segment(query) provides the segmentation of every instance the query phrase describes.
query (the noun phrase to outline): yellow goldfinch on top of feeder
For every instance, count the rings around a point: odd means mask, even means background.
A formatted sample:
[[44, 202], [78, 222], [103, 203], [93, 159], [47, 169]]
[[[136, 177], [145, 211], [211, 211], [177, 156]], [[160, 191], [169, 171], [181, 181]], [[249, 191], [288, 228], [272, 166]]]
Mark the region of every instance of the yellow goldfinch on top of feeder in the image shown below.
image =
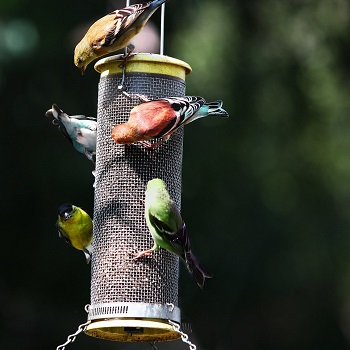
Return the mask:
[[83, 251], [88, 264], [90, 261], [92, 252], [92, 248], [91, 244], [92, 242], [93, 224], [92, 220], [89, 215], [82, 209], [69, 203], [65, 203], [58, 208], [58, 218], [56, 224], [59, 233], [59, 237], [64, 239], [64, 240], [75, 248]]
[[110, 13], [96, 21], [88, 30], [84, 37], [76, 46], [74, 56], [74, 63], [79, 68], [83, 74], [88, 64], [97, 58], [116, 51], [125, 47], [129, 44], [130, 40], [140, 32], [151, 16], [157, 9], [160, 6], [168, 0], [155, 0], [141, 4], [135, 4]]

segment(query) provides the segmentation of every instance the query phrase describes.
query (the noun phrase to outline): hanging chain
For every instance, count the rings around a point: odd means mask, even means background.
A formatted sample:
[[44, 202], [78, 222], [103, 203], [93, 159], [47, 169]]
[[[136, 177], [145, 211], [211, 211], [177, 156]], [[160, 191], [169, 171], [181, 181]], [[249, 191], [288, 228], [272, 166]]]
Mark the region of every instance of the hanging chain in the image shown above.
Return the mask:
[[[67, 341], [63, 344], [58, 346], [56, 349], [57, 350], [64, 350], [66, 345], [67, 345], [74, 342], [78, 334], [85, 331], [87, 327], [91, 322], [90, 320], [86, 322], [80, 325], [79, 325], [78, 329], [75, 333], [70, 335], [67, 337]], [[85, 311], [88, 312], [89, 308], [90, 305], [88, 303], [85, 307]]]
[[178, 332], [181, 336], [182, 341], [187, 344], [189, 345], [189, 349], [191, 350], [195, 350], [197, 349], [196, 345], [195, 345], [188, 340], [188, 335], [181, 330], [179, 324], [170, 320], [167, 321], [173, 326], [174, 331]]

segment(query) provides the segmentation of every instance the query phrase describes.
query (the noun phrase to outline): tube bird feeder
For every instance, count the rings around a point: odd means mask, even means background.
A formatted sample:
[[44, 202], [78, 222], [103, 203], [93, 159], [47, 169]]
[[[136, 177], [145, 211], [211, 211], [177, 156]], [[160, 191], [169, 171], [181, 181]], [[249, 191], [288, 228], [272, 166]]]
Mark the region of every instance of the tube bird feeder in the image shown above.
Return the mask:
[[[160, 178], [164, 180], [171, 196], [180, 210], [181, 203], [181, 185], [183, 142], [183, 127], [176, 131], [168, 141], [153, 149], [145, 148], [142, 144], [118, 145], [111, 138], [112, 125], [127, 122], [131, 108], [140, 103], [132, 94], [141, 94], [150, 99], [185, 95], [185, 76], [191, 72], [191, 67], [185, 62], [166, 56], [154, 54], [137, 54], [127, 62], [124, 82], [122, 70], [119, 66], [122, 61], [121, 55], [112, 56], [98, 61], [94, 68], [101, 74], [98, 90], [96, 168], [94, 211], [93, 251], [91, 266], [91, 301], [88, 314], [89, 324], [85, 331], [89, 336], [118, 341], [152, 342], [171, 340], [181, 338], [169, 321], [180, 324], [181, 320], [178, 298], [179, 258], [163, 249], [159, 249], [150, 256], [134, 260], [132, 254], [150, 247], [154, 244], [144, 218], [144, 203], [146, 183], [153, 178]], [[120, 90], [122, 81], [131, 98], [126, 97]]]

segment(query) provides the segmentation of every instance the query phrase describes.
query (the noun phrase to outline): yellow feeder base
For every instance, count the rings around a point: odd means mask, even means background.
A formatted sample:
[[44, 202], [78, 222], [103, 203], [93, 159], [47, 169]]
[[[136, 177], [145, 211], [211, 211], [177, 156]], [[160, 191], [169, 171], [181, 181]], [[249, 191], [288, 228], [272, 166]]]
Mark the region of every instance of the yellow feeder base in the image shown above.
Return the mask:
[[145, 320], [141, 319], [112, 319], [110, 320], [94, 321], [87, 326], [85, 333], [90, 336], [113, 341], [128, 342], [154, 342], [176, 340], [182, 336], [176, 331], [173, 328], [167, 321], [152, 319]]

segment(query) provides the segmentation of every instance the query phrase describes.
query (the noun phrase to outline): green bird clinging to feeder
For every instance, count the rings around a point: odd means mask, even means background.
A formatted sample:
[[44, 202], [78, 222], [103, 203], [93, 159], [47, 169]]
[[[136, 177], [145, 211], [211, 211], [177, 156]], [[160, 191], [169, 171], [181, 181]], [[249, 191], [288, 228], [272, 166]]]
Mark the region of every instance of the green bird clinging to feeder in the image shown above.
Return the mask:
[[178, 256], [184, 260], [188, 269], [193, 276], [198, 286], [203, 289], [205, 278], [212, 277], [202, 265], [197, 260], [191, 250], [190, 243], [185, 224], [178, 209], [170, 197], [163, 180], [157, 178], [149, 181], [147, 185], [145, 204], [145, 220], [154, 240], [154, 244], [152, 248], [135, 254], [134, 260], [144, 256], [149, 256], [156, 250], [161, 247]]
[[59, 233], [59, 237], [64, 239], [64, 240], [75, 248], [83, 251], [88, 264], [90, 261], [92, 252], [92, 248], [91, 244], [92, 242], [93, 224], [92, 220], [89, 215], [82, 209], [69, 203], [65, 203], [58, 208], [58, 218], [56, 224]]

